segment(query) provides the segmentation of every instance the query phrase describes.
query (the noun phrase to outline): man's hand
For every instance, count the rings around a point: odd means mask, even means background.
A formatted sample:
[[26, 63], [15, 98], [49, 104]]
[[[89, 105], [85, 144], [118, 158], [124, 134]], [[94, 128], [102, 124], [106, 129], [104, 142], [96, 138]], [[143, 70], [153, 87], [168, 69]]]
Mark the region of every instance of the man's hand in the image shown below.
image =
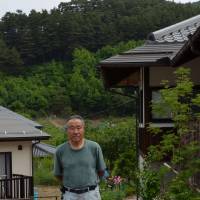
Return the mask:
[[61, 176], [55, 176], [57, 180], [58, 180], [61, 185], [62, 185], [63, 179], [63, 177]]

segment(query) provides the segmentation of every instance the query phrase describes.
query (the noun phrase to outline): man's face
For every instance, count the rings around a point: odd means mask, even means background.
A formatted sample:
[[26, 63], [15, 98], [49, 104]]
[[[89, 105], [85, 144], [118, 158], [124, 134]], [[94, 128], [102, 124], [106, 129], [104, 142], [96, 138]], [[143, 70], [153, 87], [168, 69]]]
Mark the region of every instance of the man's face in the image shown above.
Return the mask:
[[79, 119], [72, 119], [68, 121], [67, 126], [68, 138], [73, 144], [73, 142], [75, 143], [82, 142], [82, 141], [84, 137], [84, 126], [83, 122]]

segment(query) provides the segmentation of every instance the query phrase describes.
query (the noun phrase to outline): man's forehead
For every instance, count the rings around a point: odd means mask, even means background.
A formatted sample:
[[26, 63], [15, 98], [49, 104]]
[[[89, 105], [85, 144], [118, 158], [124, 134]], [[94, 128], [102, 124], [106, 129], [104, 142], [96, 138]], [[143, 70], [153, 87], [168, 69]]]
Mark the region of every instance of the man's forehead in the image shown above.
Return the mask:
[[70, 119], [67, 123], [67, 125], [79, 124], [81, 125], [85, 124], [81, 121], [83, 120], [77, 119]]

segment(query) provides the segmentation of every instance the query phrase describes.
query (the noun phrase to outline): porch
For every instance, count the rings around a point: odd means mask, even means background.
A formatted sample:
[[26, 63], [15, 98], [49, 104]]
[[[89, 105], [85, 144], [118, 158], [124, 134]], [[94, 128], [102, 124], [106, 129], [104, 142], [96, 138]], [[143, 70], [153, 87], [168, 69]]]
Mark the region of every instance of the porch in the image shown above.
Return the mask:
[[0, 199], [32, 199], [33, 197], [33, 179], [31, 176], [27, 176], [15, 174], [13, 174], [11, 178], [4, 177], [0, 177]]

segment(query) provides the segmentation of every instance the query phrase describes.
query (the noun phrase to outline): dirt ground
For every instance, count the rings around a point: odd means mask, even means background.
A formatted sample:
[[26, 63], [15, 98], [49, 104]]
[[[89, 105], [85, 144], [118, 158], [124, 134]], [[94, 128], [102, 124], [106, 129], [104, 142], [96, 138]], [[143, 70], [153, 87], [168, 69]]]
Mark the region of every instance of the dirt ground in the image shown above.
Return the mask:
[[38, 193], [38, 200], [60, 200], [60, 192], [58, 187], [54, 186], [36, 186], [35, 188]]

